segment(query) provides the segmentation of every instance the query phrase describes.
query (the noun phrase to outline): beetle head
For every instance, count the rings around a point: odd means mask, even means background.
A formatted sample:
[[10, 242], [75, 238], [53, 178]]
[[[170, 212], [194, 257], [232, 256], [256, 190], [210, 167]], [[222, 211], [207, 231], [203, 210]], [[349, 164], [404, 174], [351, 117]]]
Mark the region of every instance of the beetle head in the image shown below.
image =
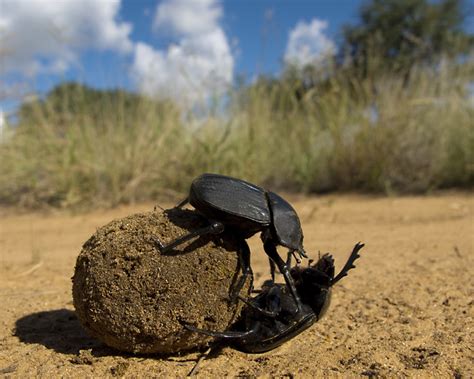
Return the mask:
[[318, 317], [318, 318], [322, 317], [329, 305], [331, 293], [332, 280], [334, 276], [334, 258], [329, 254], [325, 254], [313, 265], [303, 268], [299, 266], [293, 267], [290, 272], [295, 281], [295, 285], [303, 303], [310, 306]]

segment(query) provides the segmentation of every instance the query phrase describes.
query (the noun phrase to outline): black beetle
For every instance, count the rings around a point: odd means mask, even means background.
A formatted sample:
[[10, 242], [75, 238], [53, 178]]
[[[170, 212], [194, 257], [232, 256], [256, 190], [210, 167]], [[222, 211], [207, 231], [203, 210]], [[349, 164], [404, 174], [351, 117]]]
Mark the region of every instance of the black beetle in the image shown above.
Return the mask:
[[[298, 308], [301, 309], [301, 303], [287, 265], [279, 255], [276, 247], [280, 245], [289, 248], [288, 257], [297, 253], [302, 257], [306, 257], [303, 247], [303, 234], [298, 216], [292, 206], [277, 194], [242, 180], [217, 174], [203, 174], [195, 179], [192, 183], [188, 197], [176, 206], [181, 207], [189, 203], [201, 214], [209, 220], [209, 226], [194, 231], [166, 245], [157, 240], [160, 251], [164, 253], [193, 238], [207, 234], [218, 234], [228, 229], [246, 239], [258, 232], [262, 232], [261, 237], [264, 244], [264, 250], [270, 259], [272, 280], [274, 276], [274, 264], [276, 264], [279, 270], [283, 275]], [[235, 287], [231, 301], [235, 301], [248, 276], [252, 276], [250, 264], [250, 251], [247, 244], [243, 243], [240, 251], [243, 275]]]
[[242, 299], [247, 305], [244, 309], [240, 319], [232, 330], [223, 332], [217, 332], [200, 329], [185, 323], [184, 327], [191, 331], [201, 333], [222, 340], [228, 341], [230, 345], [239, 350], [250, 353], [262, 353], [274, 349], [304, 331], [320, 319], [325, 313], [330, 303], [332, 286], [345, 276], [350, 269], [354, 268], [354, 261], [360, 257], [359, 252], [365, 244], [357, 243], [343, 268], [338, 275], [334, 277], [334, 260], [330, 254], [323, 255], [316, 264], [303, 268], [299, 266], [293, 267], [290, 271], [303, 304], [302, 311], [298, 311], [294, 298], [288, 294], [288, 287], [284, 285], [275, 283], [263, 288], [262, 292], [254, 298], [247, 300]]

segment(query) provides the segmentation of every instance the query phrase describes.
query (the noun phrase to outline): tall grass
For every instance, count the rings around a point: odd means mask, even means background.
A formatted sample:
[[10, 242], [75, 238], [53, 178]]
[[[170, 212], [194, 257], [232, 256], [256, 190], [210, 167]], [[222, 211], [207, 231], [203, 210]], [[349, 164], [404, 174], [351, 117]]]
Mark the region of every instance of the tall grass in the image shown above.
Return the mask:
[[172, 104], [155, 102], [144, 98], [132, 109], [124, 101], [90, 111], [87, 107], [72, 116], [54, 106], [34, 105], [33, 117], [24, 120], [0, 144], [0, 203], [34, 207], [48, 205], [59, 207], [78, 207], [107, 206], [154, 199], [186, 190], [193, 177], [203, 172], [217, 172], [239, 177], [277, 189], [310, 192], [352, 190], [385, 193], [425, 192], [443, 187], [471, 187], [474, 183], [474, 106], [467, 93], [467, 85], [474, 78], [472, 65], [445, 62], [433, 68], [415, 67], [407, 78], [388, 74], [356, 81], [346, 74], [333, 75], [323, 88], [316, 86], [301, 97], [296, 93], [294, 81], [281, 81], [276, 86], [254, 85], [230, 95], [232, 106], [225, 116], [210, 116], [203, 120], [184, 118]]

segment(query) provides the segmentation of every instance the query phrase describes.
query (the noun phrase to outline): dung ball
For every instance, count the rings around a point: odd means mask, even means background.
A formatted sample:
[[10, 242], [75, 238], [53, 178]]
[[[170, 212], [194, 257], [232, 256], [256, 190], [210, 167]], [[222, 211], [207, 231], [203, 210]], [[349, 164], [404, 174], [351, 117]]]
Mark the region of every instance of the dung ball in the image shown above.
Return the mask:
[[[241, 274], [238, 256], [239, 240], [234, 236], [225, 232], [219, 235], [203, 236], [192, 240], [162, 255], [156, 246], [156, 238], [166, 244], [209, 223], [191, 210], [172, 209], [165, 211], [158, 211], [136, 214], [112, 222], [100, 228], [84, 245], [77, 259], [73, 280], [73, 300], [78, 318], [86, 330], [93, 336], [110, 346], [119, 350], [136, 353], [158, 353], [163, 354], [176, 353], [208, 345], [212, 338], [186, 330], [182, 323], [187, 323], [203, 329], [218, 331], [226, 331], [239, 315], [242, 307], [241, 301], [231, 305], [229, 297]], [[250, 290], [249, 279], [241, 291], [241, 296], [247, 297]]]

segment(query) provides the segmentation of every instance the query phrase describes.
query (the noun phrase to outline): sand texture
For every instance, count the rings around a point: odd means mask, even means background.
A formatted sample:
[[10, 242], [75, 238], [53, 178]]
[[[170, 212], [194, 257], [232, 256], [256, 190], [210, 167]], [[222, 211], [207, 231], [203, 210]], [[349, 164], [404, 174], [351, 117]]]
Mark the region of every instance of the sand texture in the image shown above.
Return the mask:
[[[332, 252], [338, 272], [355, 243], [361, 241], [366, 244], [354, 270], [333, 288], [332, 303], [325, 317], [306, 331], [277, 349], [264, 354], [246, 354], [225, 346], [202, 363], [199, 373], [201, 377], [433, 377], [469, 378], [474, 376], [473, 327], [474, 306], [473, 196], [465, 193], [444, 193], [436, 196], [385, 198], [346, 195], [342, 196], [304, 197], [285, 196], [294, 206], [300, 216], [305, 238], [305, 249], [310, 256], [317, 259], [319, 253]], [[193, 352], [178, 356], [136, 355], [111, 348], [87, 333], [82, 326], [74, 309], [71, 288], [76, 260], [84, 243], [102, 226], [133, 214], [153, 211], [153, 204], [142, 205], [76, 215], [61, 213], [40, 214], [32, 213], [15, 214], [12, 210], [0, 210], [0, 377], [18, 378], [35, 377], [56, 378], [157, 377], [185, 377], [199, 355]], [[256, 287], [269, 277], [268, 263], [260, 240], [257, 236], [249, 241]], [[144, 242], [149, 231], [139, 237]]]

